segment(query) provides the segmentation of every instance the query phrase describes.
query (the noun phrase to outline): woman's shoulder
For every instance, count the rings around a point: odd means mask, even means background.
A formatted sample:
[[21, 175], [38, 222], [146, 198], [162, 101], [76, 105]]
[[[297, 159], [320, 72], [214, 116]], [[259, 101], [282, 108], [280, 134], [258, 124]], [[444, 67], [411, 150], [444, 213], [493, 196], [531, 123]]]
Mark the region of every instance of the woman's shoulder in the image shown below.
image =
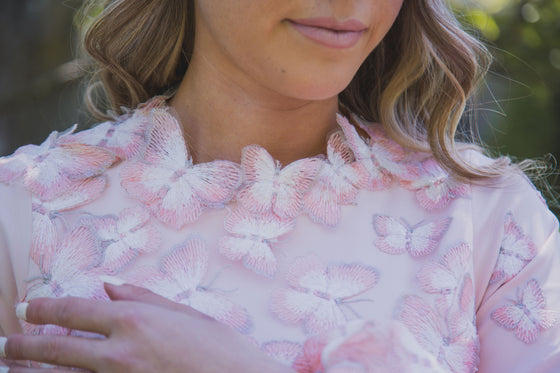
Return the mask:
[[110, 120], [100, 123], [89, 129], [77, 131], [77, 124], [62, 132], [55, 131], [51, 133], [43, 143], [39, 145], [32, 144], [21, 146], [11, 155], [0, 157], [0, 183], [7, 185], [20, 185], [34, 197], [44, 201], [49, 201], [61, 196], [95, 178], [100, 178], [110, 168], [124, 161], [130, 160], [138, 155], [146, 145], [146, 141], [150, 120], [149, 114], [153, 108], [159, 101], [154, 99], [135, 110], [127, 112]]

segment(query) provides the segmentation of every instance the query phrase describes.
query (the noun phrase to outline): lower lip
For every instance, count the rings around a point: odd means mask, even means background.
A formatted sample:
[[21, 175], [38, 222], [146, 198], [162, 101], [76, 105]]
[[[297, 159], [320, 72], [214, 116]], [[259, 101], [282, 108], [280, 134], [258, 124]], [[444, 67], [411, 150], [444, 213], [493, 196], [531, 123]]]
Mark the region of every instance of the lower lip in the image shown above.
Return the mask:
[[350, 48], [357, 44], [366, 30], [354, 31], [337, 31], [318, 27], [299, 24], [294, 22], [290, 22], [293, 27], [304, 36], [313, 41], [324, 46], [336, 49], [345, 49]]

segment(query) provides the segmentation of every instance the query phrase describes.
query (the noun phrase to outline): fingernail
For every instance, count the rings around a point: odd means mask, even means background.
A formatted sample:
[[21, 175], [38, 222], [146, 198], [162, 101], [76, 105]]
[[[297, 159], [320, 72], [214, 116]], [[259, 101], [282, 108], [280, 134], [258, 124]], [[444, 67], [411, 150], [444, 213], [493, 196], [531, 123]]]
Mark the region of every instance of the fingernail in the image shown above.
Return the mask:
[[0, 373], [9, 373], [10, 368], [9, 367], [1, 366], [0, 367]]
[[[0, 358], [6, 358], [7, 354], [6, 355], [5, 345], [6, 347], [7, 338], [3, 337], [0, 337]], [[4, 368], [2, 367], [0, 367], [0, 368]]]
[[101, 275], [103, 276], [99, 276], [99, 279], [105, 283], [107, 283], [113, 285], [118, 286], [126, 284], [127, 283], [123, 280], [117, 277], [111, 276]]
[[18, 304], [16, 307], [16, 316], [20, 319], [26, 321], [27, 321], [27, 317], [26, 315], [29, 304], [30, 303], [25, 302]]

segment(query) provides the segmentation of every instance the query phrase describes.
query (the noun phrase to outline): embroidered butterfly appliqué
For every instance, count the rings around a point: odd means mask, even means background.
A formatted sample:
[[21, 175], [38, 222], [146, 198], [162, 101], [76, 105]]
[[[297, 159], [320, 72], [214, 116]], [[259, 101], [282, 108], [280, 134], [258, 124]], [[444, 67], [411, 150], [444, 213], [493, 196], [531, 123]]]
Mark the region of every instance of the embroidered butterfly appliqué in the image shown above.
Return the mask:
[[302, 352], [302, 345], [298, 343], [287, 341], [272, 341], [264, 343], [261, 347], [261, 350], [269, 356], [287, 366], [292, 366], [298, 357]]
[[241, 173], [238, 165], [228, 161], [216, 161], [194, 165], [192, 159], [188, 153], [178, 124], [172, 115], [163, 109], [156, 108], [151, 111], [153, 126], [148, 144], [142, 159], [126, 165], [121, 172], [122, 186], [133, 197], [145, 203], [159, 220], [177, 229], [181, 229], [188, 223], [195, 221], [200, 215], [204, 208], [215, 207], [220, 207], [231, 199], [234, 193], [241, 183]]
[[448, 371], [441, 368], [435, 357], [430, 354], [415, 341], [414, 337], [402, 323], [394, 321], [378, 325], [372, 321], [366, 322], [361, 320], [348, 323], [338, 329], [345, 329], [341, 332], [329, 331], [329, 344], [325, 347], [320, 355], [321, 360], [326, 367], [323, 371], [344, 373], [357, 372], [403, 372], [426, 373], [443, 373]]
[[58, 241], [58, 237], [56, 221], [65, 212], [87, 204], [98, 198], [104, 190], [106, 185], [106, 179], [102, 176], [86, 179], [83, 182], [74, 184], [67, 192], [52, 200], [48, 201], [42, 201], [37, 198], [33, 198], [32, 203], [32, 214], [33, 224], [32, 243], [30, 252], [30, 256], [35, 263], [39, 264], [42, 260], [46, 260], [54, 255]]
[[108, 273], [97, 266], [100, 262], [100, 258], [97, 241], [90, 231], [85, 227], [81, 226], [74, 229], [59, 241], [54, 253], [41, 256], [39, 263], [40, 276], [28, 280], [29, 284], [25, 299], [28, 301], [37, 297], [52, 297], [56, 298], [72, 296], [94, 299], [107, 299], [106, 295], [99, 277]]
[[303, 345], [300, 353], [293, 362], [292, 367], [297, 373], [319, 373], [326, 371], [321, 359], [323, 351], [329, 342], [329, 335], [326, 333], [322, 333], [306, 340]]
[[497, 262], [490, 281], [491, 284], [501, 281], [506, 282], [510, 280], [518, 274], [537, 254], [537, 249], [530, 237], [526, 236], [520, 226], [516, 224], [511, 213], [505, 215], [504, 229], [504, 233]]
[[401, 179], [401, 183], [405, 188], [416, 192], [416, 199], [421, 207], [429, 211], [444, 208], [453, 200], [460, 197], [467, 197], [470, 193], [471, 189], [468, 184], [461, 183], [450, 177], [448, 173], [443, 170], [433, 158], [422, 162], [420, 175], [410, 180]]
[[148, 124], [146, 113], [136, 112], [134, 116], [126, 115], [115, 121], [110, 121], [102, 123], [88, 130], [83, 131], [73, 135], [75, 139], [84, 144], [97, 146], [109, 150], [123, 160], [131, 159], [139, 154], [146, 141], [146, 132]]
[[242, 260], [244, 265], [255, 272], [269, 277], [273, 277], [277, 270], [277, 263], [276, 258], [272, 251], [275, 243], [294, 228], [295, 224], [294, 220], [290, 219], [282, 219], [272, 213], [265, 213], [255, 214], [248, 211], [240, 206], [228, 215], [225, 221], [225, 228], [229, 235], [222, 238], [219, 242], [219, 249], [222, 254], [231, 260], [237, 261]]
[[67, 192], [75, 183], [79, 183], [90, 177], [99, 175], [114, 163], [116, 156], [104, 149], [82, 144], [67, 139], [75, 129], [76, 125], [68, 130], [62, 133], [54, 132], [40, 145], [28, 145], [20, 147], [12, 156], [0, 158], [0, 182], [10, 183], [21, 177], [23, 178], [23, 184], [34, 194], [44, 201], [49, 201]]
[[410, 331], [420, 345], [438, 359], [439, 363], [445, 368], [457, 373], [468, 373], [476, 371], [478, 364], [478, 355], [479, 347], [476, 335], [476, 329], [472, 323], [463, 321], [464, 316], [459, 312], [449, 314], [446, 319], [418, 296], [407, 296], [405, 300], [399, 316], [400, 320]]
[[341, 220], [341, 204], [349, 204], [354, 202], [360, 188], [365, 188], [369, 175], [362, 163], [355, 161], [352, 151], [345, 143], [342, 133], [339, 132], [332, 135], [329, 139], [327, 149], [328, 162], [325, 162], [316, 181], [308, 192], [304, 195], [304, 206], [306, 211], [313, 221], [321, 223], [330, 227], [334, 226]]
[[424, 221], [412, 226], [407, 223], [404, 218], [398, 219], [389, 216], [379, 215], [374, 215], [373, 220], [374, 229], [379, 238], [375, 241], [375, 245], [383, 252], [394, 255], [399, 255], [408, 251], [411, 256], [418, 257], [429, 255], [439, 244], [443, 236], [449, 227], [452, 219], [449, 217], [431, 221]]
[[374, 268], [358, 263], [324, 265], [315, 257], [297, 258], [288, 271], [286, 279], [290, 288], [277, 290], [273, 295], [271, 306], [272, 312], [281, 320], [290, 324], [301, 324], [306, 334], [315, 334], [345, 323], [348, 319], [344, 312], [343, 308], [351, 309], [349, 305], [355, 297], [373, 288], [378, 281], [378, 274]]
[[242, 333], [249, 333], [252, 327], [252, 321], [247, 311], [224, 296], [218, 291], [203, 285], [208, 269], [209, 258], [205, 243], [201, 239], [191, 238], [175, 248], [163, 258], [158, 273], [147, 270], [139, 271], [136, 276], [138, 281], [154, 292], [174, 301], [191, 307], [233, 328]]
[[237, 195], [237, 200], [248, 210], [256, 213], [273, 212], [282, 218], [293, 218], [300, 212], [302, 205], [302, 199], [304, 194], [309, 188], [316, 177], [324, 162], [318, 158], [307, 158], [296, 161], [283, 168], [270, 155], [264, 148], [251, 144], [243, 149], [241, 162], [246, 181], [245, 185]]
[[152, 225], [148, 224], [151, 215], [143, 207], [137, 206], [121, 211], [118, 216], [113, 215], [109, 215], [101, 217], [91, 217], [83, 219], [83, 224], [90, 227], [100, 242], [103, 253], [102, 267], [113, 272], [118, 272], [131, 263], [139, 254], [153, 252], [159, 249], [161, 239], [159, 231]]
[[469, 260], [471, 256], [471, 249], [468, 245], [463, 243], [451, 248], [448, 251], [439, 262], [431, 262], [423, 266], [417, 275], [420, 284], [423, 290], [428, 293], [436, 295], [436, 303], [438, 310], [441, 314], [446, 314], [450, 309], [454, 303], [459, 303], [462, 311], [466, 311], [474, 308], [474, 290], [472, 280], [469, 273]]
[[559, 320], [558, 313], [546, 309], [546, 303], [545, 298], [537, 280], [532, 279], [521, 289], [517, 288], [517, 299], [510, 304], [499, 308], [492, 313], [492, 319], [496, 321], [499, 325], [514, 332], [516, 337], [521, 341], [527, 344], [535, 342], [538, 337], [540, 332], [553, 327]]
[[369, 174], [369, 179], [367, 183], [367, 189], [372, 190], [385, 189], [392, 184], [394, 177], [410, 180], [418, 173], [416, 167], [411, 163], [406, 162], [407, 154], [404, 149], [394, 142], [382, 135], [380, 131], [376, 131], [368, 127], [363, 127], [370, 137], [366, 140], [362, 139], [353, 125], [349, 123], [348, 119], [338, 114], [337, 115], [337, 120], [355, 157], [367, 170]]

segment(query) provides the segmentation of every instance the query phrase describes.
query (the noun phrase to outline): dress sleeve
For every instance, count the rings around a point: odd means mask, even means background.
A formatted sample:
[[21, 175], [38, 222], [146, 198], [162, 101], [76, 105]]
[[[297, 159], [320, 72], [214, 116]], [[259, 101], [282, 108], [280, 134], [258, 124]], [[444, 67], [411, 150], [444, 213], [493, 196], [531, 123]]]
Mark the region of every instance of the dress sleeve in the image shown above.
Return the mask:
[[21, 332], [20, 326], [15, 314], [14, 308], [23, 294], [28, 265], [29, 251], [31, 244], [31, 199], [29, 193], [15, 184], [8, 186], [0, 183], [0, 334], [5, 335]]
[[505, 188], [479, 188], [473, 195], [473, 215], [475, 258], [476, 316], [480, 345], [479, 373], [506, 372], [530, 372], [560, 372], [560, 238], [558, 220], [550, 211], [539, 193], [523, 175], [517, 175], [507, 179]]
[[[460, 214], [472, 215], [474, 289], [475, 293], [476, 325], [479, 339], [478, 356], [478, 373], [506, 372], [511, 373], [559, 373], [560, 368], [560, 237], [558, 221], [548, 208], [539, 193], [523, 174], [515, 174], [505, 178], [499, 186], [473, 186], [471, 211], [461, 210]], [[322, 371], [326, 373], [392, 371], [420, 373], [450, 371], [437, 362], [438, 357], [424, 349], [419, 342], [402, 323], [396, 320], [385, 326], [366, 321], [356, 321], [322, 335], [308, 339], [303, 346], [303, 352], [293, 365], [297, 372], [313, 372]], [[457, 360], [457, 366], [464, 367], [464, 372], [476, 372], [476, 361]], [[464, 358], [458, 351], [457, 359]]]

